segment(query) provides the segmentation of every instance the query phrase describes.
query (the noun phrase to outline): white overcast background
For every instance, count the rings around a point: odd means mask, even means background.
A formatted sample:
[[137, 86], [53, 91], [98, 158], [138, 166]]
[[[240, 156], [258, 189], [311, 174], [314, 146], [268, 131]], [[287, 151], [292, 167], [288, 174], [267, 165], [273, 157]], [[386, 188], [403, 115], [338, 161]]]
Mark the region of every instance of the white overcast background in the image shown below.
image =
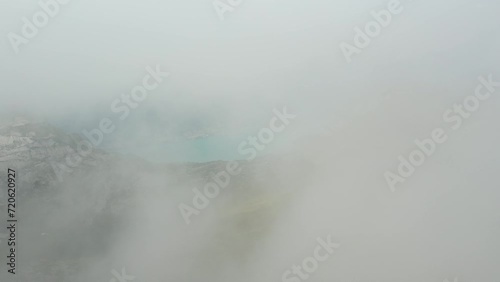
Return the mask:
[[[196, 129], [211, 136], [245, 137], [268, 125], [274, 108], [286, 108], [297, 117], [275, 145], [287, 157], [305, 160], [300, 168], [285, 164], [272, 169], [290, 184], [303, 181], [302, 170], [312, 171], [312, 177], [300, 192], [295, 192], [285, 213], [279, 215], [268, 235], [259, 242], [244, 261], [224, 262], [208, 274], [183, 262], [211, 247], [206, 235], [216, 233], [219, 220], [203, 214], [193, 228], [184, 226], [176, 205], [189, 197], [192, 188], [187, 183], [182, 197], [173, 198], [161, 189], [168, 181], [159, 176], [149, 177], [135, 218], [148, 218], [139, 225], [145, 233], [130, 229], [117, 239], [113, 251], [93, 264], [79, 276], [82, 281], [104, 261], [109, 264], [124, 259], [139, 282], [183, 281], [234, 282], [281, 281], [284, 270], [311, 254], [316, 238], [332, 234], [341, 245], [337, 253], [320, 267], [309, 281], [396, 282], [438, 282], [459, 277], [459, 282], [492, 282], [500, 279], [500, 220], [498, 171], [500, 167], [499, 130], [500, 88], [456, 131], [447, 131], [449, 139], [407, 181], [391, 192], [384, 178], [384, 171], [397, 169], [399, 155], [407, 156], [415, 147], [413, 141], [429, 137], [435, 127], [449, 128], [442, 118], [443, 112], [473, 93], [481, 76], [500, 81], [500, 2], [493, 0], [402, 0], [403, 11], [348, 64], [339, 46], [343, 41], [353, 45], [354, 27], [363, 28], [372, 18], [370, 12], [387, 8], [388, 0], [245, 0], [220, 20], [211, 0], [72, 0], [16, 54], [7, 38], [10, 31], [21, 35], [22, 17], [30, 18], [40, 9], [37, 1], [17, 0], [0, 0], [0, 119], [27, 115], [43, 119], [69, 132], [95, 128], [103, 117], [117, 117], [109, 110], [112, 102], [141, 82], [147, 66], [159, 66], [171, 75], [124, 121], [117, 123], [116, 132], [106, 136], [103, 148], [126, 154], [141, 155], [144, 148], [150, 148], [149, 155], [159, 155], [155, 148], [168, 137], [182, 136], [185, 128], [196, 124]], [[263, 191], [277, 188], [270, 184], [258, 188]], [[20, 242], [27, 248], [37, 243]], [[334, 129], [344, 123], [342, 131]], [[235, 153], [238, 147], [227, 147]]]

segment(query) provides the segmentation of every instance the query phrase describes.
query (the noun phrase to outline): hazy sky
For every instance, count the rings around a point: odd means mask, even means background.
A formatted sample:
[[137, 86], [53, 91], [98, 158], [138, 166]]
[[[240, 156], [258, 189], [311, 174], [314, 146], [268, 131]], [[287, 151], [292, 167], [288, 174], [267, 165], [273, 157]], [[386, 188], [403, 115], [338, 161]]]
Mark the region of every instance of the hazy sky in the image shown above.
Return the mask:
[[303, 123], [328, 122], [351, 112], [361, 111], [388, 94], [449, 97], [453, 101], [467, 93], [480, 75], [498, 71], [499, 27], [497, 17], [500, 4], [492, 0], [466, 1], [401, 1], [404, 8], [368, 47], [348, 65], [338, 45], [344, 41], [352, 44], [356, 26], [362, 27], [373, 18], [369, 12], [384, 9], [389, 1], [339, 1], [335, 0], [301, 1], [295, 0], [281, 1], [257, 0], [247, 1], [226, 14], [224, 22], [219, 19], [211, 1], [192, 0], [174, 1], [121, 1], [72, 0], [32, 39], [15, 55], [7, 37], [8, 32], [21, 33], [22, 17], [30, 18], [41, 8], [33, 1], [10, 1], [0, 0], [0, 32], [5, 38], [1, 41], [0, 66], [2, 89], [0, 111], [39, 114], [75, 131], [96, 125], [100, 118], [112, 115], [110, 108], [112, 101], [141, 82], [146, 66], [160, 65], [172, 75], [150, 95], [122, 126], [129, 139], [133, 138], [140, 126], [163, 127], [170, 122], [183, 129], [196, 122], [203, 127], [219, 126], [231, 132], [235, 128], [260, 127], [258, 120], [267, 119], [273, 107], [285, 105], [301, 114]]
[[[286, 108], [298, 117], [272, 145], [283, 149], [292, 144], [298, 149], [287, 155], [246, 164], [241, 178], [235, 178], [231, 185], [191, 227], [183, 224], [178, 203], [192, 201], [194, 189], [205, 185], [190, 181], [208, 178], [220, 164], [195, 166], [166, 173], [165, 167], [131, 161], [105, 163], [106, 169], [95, 168], [89, 176], [75, 173], [61, 187], [63, 208], [34, 199], [32, 205], [20, 205], [26, 215], [21, 222], [27, 226], [23, 249], [31, 254], [33, 248], [41, 253], [27, 258], [52, 260], [45, 253], [53, 250], [53, 258], [60, 259], [59, 253], [80, 251], [60, 249], [76, 240], [78, 248], [99, 247], [84, 234], [100, 235], [93, 230], [73, 236], [83, 225], [77, 220], [98, 218], [117, 195], [110, 187], [127, 187], [137, 180], [137, 195], [130, 196], [131, 215], [122, 215], [129, 223], [118, 236], [111, 233], [113, 251], [82, 267], [82, 274], [99, 273], [98, 280], [83, 274], [80, 281], [108, 281], [100, 278], [111, 278], [108, 263], [127, 265], [139, 281], [156, 282], [160, 276], [170, 281], [279, 281], [284, 270], [311, 253], [315, 238], [332, 234], [343, 246], [315, 275], [317, 281], [367, 282], [371, 281], [438, 282], [452, 275], [461, 276], [460, 282], [489, 281], [499, 276], [498, 178], [500, 134], [498, 130], [498, 92], [457, 132], [441, 119], [444, 111], [474, 92], [479, 76], [493, 75], [494, 81], [500, 81], [500, 0], [403, 0], [403, 10], [348, 64], [339, 46], [343, 41], [353, 45], [356, 27], [363, 28], [372, 18], [371, 12], [385, 9], [390, 0], [246, 0], [220, 20], [211, 0], [72, 0], [16, 54], [7, 38], [10, 32], [21, 34], [24, 16], [30, 19], [40, 8], [37, 0], [0, 0], [0, 122], [5, 116], [34, 115], [73, 133], [96, 127], [102, 118], [112, 118], [118, 128], [103, 143], [107, 149], [162, 158], [159, 152], [184, 156], [193, 148], [164, 148], [166, 141], [200, 132], [211, 134], [216, 145], [197, 144], [206, 151], [215, 152], [216, 156], [205, 156], [204, 162], [235, 151], [244, 137], [268, 125], [274, 108]], [[394, 194], [387, 186], [383, 172], [398, 169], [398, 156], [409, 156], [416, 138], [428, 138], [434, 128], [445, 127], [450, 137]], [[110, 110], [113, 102], [142, 82], [148, 65], [171, 73], [123, 122]], [[250, 212], [251, 221], [269, 220], [258, 212], [261, 206], [280, 207], [282, 199], [287, 203], [258, 243], [242, 235], [246, 222], [229, 222], [225, 216], [217, 217], [216, 210]], [[344, 131], [318, 137], [322, 127], [329, 128], [339, 122], [348, 123]], [[228, 260], [218, 264], [216, 255], [241, 250], [240, 261]], [[204, 277], [203, 264], [193, 264], [201, 255], [208, 257], [211, 276]], [[45, 228], [45, 220], [64, 232], [33, 228], [29, 219]], [[56, 209], [54, 218], [38, 212], [37, 207]], [[252, 202], [251, 193], [262, 193], [263, 203]], [[19, 174], [39, 179], [23, 170]], [[277, 193], [279, 202], [267, 197]], [[229, 150], [218, 155], [215, 148]]]

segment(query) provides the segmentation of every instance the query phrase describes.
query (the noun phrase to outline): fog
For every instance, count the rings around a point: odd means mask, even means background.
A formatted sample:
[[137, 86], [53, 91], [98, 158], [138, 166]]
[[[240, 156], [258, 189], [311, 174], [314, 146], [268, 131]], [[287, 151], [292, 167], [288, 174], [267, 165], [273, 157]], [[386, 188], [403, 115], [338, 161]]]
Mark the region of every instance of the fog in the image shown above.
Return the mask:
[[[498, 122], [499, 96], [500, 3], [488, 0], [468, 1], [336, 1], [262, 1], [153, 1], [69, 1], [58, 8], [47, 24], [20, 44], [12, 43], [12, 33], [23, 36], [23, 16], [30, 21], [47, 1], [0, 1], [0, 31], [6, 39], [0, 42], [1, 99], [0, 104], [0, 226], [0, 281], [30, 282], [145, 281], [267, 282], [334, 281], [438, 282], [492, 281], [500, 277], [499, 210], [496, 172], [500, 166]], [[364, 32], [376, 13], [400, 7], [374, 37], [366, 35], [365, 46], [356, 45], [357, 27]], [[16, 233], [8, 231], [9, 183], [8, 169], [16, 170]], [[16, 238], [16, 274], [9, 272], [12, 252], [8, 238]], [[347, 54], [343, 42], [358, 51]], [[142, 100], [133, 95], [142, 87]], [[218, 189], [213, 196], [207, 195], [207, 189]], [[91, 147], [83, 153], [83, 141]]]

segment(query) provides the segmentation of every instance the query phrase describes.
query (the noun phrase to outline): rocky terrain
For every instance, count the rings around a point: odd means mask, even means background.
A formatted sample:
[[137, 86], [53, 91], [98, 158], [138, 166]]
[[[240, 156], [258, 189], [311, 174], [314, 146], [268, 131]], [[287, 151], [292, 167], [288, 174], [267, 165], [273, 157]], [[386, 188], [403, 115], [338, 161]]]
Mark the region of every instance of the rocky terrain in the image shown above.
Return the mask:
[[[143, 199], [156, 191], [167, 194], [164, 205], [174, 227], [186, 228], [177, 207], [178, 203], [191, 201], [193, 187], [203, 187], [215, 173], [223, 171], [226, 162], [162, 164], [153, 164], [141, 159], [108, 153], [101, 150], [95, 150], [80, 163], [69, 171], [56, 172], [58, 166], [67, 164], [66, 158], [75, 156], [80, 136], [63, 132], [44, 122], [18, 118], [0, 125], [0, 172], [0, 181], [4, 188], [7, 168], [15, 169], [18, 174], [17, 194], [19, 226], [19, 243], [22, 247], [19, 256], [19, 276], [27, 281], [79, 281], [90, 270], [85, 268], [89, 261], [100, 260], [110, 264], [109, 255], [124, 230], [129, 230], [136, 223], [135, 218], [144, 212]], [[276, 157], [264, 157], [242, 166], [242, 173], [231, 180], [230, 187], [211, 203], [207, 211], [194, 219], [195, 225], [210, 221], [215, 231], [209, 235], [210, 242], [190, 258], [194, 267], [202, 267], [204, 275], [217, 273], [217, 266], [228, 260], [242, 262], [254, 244], [264, 237], [289, 199], [290, 191], [301, 188], [303, 183], [290, 183], [285, 176], [275, 170], [285, 164], [296, 163], [296, 174], [303, 169], [297, 160], [283, 159]], [[4, 210], [6, 202], [6, 191], [2, 188], [1, 206]], [[6, 222], [6, 212], [1, 212], [0, 222]], [[0, 242], [1, 250], [7, 247], [5, 242]], [[1, 256], [0, 263], [5, 266], [5, 257]], [[2, 269], [0, 277], [6, 272]], [[57, 173], [63, 173], [59, 179]], [[268, 190], [261, 187], [273, 187]]]

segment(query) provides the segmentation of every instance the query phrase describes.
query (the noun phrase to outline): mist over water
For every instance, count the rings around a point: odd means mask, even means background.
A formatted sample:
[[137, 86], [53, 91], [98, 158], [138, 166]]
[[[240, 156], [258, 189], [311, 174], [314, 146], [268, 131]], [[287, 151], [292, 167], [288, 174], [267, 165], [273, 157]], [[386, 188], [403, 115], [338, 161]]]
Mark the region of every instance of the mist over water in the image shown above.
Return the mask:
[[[0, 52], [0, 187], [0, 281], [31, 282], [121, 282], [206, 281], [211, 282], [332, 281], [441, 282], [494, 281], [500, 277], [500, 215], [497, 171], [500, 167], [498, 122], [500, 101], [499, 38], [498, 2], [486, 0], [430, 1], [263, 1], [83, 1], [72, 0], [58, 6], [60, 10], [16, 52], [8, 34], [23, 35], [23, 16], [30, 20], [42, 9], [39, 3], [28, 1], [0, 2], [0, 32], [5, 35]], [[360, 47], [365, 27], [384, 11], [394, 11], [387, 25]], [[8, 230], [9, 210], [9, 169], [15, 170], [16, 232]], [[9, 272], [11, 248], [11, 236], [15, 236], [15, 275]], [[359, 50], [346, 56], [343, 42]]]

